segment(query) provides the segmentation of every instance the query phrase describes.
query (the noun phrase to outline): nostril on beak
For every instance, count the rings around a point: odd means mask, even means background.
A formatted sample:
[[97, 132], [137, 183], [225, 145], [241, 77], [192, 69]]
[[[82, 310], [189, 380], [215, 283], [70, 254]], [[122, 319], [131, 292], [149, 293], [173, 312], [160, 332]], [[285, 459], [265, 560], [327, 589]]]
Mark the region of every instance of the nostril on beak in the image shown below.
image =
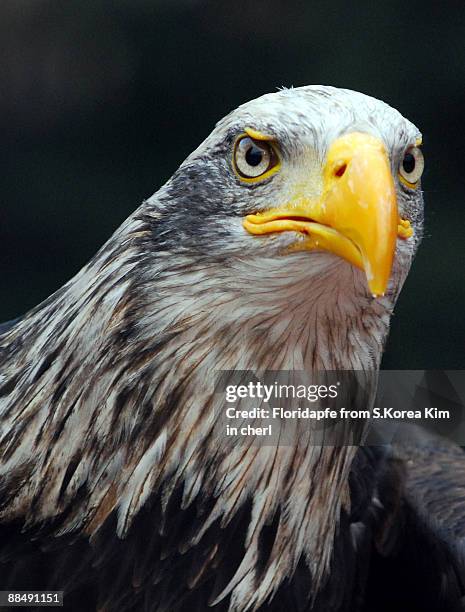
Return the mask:
[[334, 174], [337, 177], [342, 177], [344, 174], [346, 170], [347, 166], [348, 165], [344, 163], [336, 168]]

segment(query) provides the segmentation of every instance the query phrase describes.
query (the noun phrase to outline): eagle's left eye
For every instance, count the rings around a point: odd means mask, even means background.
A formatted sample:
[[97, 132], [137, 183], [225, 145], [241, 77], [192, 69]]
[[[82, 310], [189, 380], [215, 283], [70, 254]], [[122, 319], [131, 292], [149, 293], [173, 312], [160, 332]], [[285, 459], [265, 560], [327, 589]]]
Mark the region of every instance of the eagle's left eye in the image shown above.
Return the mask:
[[413, 146], [407, 149], [401, 162], [399, 168], [400, 177], [410, 186], [415, 186], [420, 179], [424, 168], [424, 160], [423, 155], [419, 147]]
[[261, 178], [271, 170], [276, 167], [278, 161], [276, 153], [270, 142], [257, 140], [245, 135], [236, 142], [234, 153], [234, 164], [237, 172], [241, 178], [252, 180]]

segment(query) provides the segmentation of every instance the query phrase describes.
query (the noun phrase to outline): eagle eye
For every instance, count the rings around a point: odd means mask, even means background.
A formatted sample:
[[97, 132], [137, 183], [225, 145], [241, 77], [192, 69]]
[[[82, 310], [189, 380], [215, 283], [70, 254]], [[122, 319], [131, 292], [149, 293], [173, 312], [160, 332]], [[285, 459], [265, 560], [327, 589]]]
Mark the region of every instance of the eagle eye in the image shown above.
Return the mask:
[[407, 149], [399, 167], [399, 174], [401, 179], [409, 186], [416, 186], [422, 175], [424, 167], [424, 158], [420, 148], [416, 146], [412, 146]]
[[269, 175], [270, 171], [277, 168], [279, 160], [275, 150], [271, 143], [267, 141], [254, 139], [247, 135], [243, 135], [236, 141], [234, 151], [234, 166], [239, 177], [248, 181], [254, 181]]

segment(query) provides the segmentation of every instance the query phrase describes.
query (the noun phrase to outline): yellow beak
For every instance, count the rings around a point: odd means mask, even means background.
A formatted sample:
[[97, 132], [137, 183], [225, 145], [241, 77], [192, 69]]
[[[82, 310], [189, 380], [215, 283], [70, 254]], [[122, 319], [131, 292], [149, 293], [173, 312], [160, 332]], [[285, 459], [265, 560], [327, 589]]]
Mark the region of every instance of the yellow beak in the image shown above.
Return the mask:
[[354, 132], [341, 137], [334, 141], [329, 149], [323, 173], [323, 189], [320, 198], [297, 197], [283, 206], [246, 217], [243, 223], [246, 230], [255, 235], [286, 231], [297, 231], [307, 235], [307, 239], [299, 243], [298, 248], [327, 250], [341, 257], [365, 271], [370, 292], [375, 296], [384, 295], [389, 279], [395, 252], [397, 236], [408, 239], [413, 233], [408, 221], [399, 219], [395, 187], [385, 146], [380, 140], [368, 134]]

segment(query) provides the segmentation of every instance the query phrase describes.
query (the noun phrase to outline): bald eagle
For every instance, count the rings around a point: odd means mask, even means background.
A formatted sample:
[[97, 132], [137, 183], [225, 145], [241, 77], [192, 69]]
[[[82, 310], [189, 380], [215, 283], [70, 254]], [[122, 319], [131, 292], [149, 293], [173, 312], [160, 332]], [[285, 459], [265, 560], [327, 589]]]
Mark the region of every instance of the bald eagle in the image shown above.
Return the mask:
[[[65, 610], [126, 612], [251, 611], [459, 610], [465, 591], [463, 555], [464, 519], [458, 510], [443, 517], [441, 501], [465, 498], [464, 462], [459, 448], [420, 435], [413, 449], [324, 444], [297, 434], [293, 444], [256, 444], [254, 439], [221, 435], [214, 429], [225, 400], [215, 390], [215, 375], [221, 371], [355, 371], [377, 373], [392, 311], [421, 238], [423, 218], [421, 136], [417, 128], [385, 103], [353, 91], [310, 85], [269, 94], [241, 106], [223, 119], [158, 192], [142, 204], [74, 278], [26, 315], [0, 329], [0, 590], [64, 590]], [[351, 397], [352, 407], [371, 407], [376, 384]]]

